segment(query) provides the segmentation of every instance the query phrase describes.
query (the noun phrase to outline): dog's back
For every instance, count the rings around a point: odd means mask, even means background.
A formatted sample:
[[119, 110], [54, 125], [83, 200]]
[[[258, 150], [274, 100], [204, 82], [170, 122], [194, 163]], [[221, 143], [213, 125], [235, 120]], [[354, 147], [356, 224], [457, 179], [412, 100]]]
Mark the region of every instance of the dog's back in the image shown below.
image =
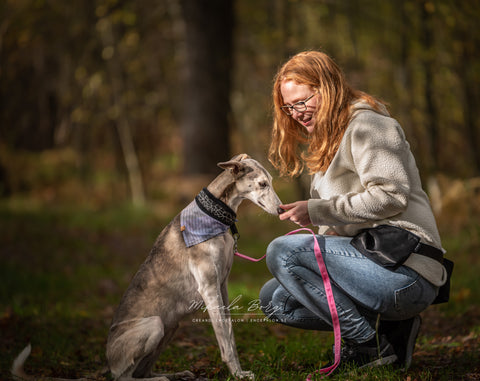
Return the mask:
[[[188, 268], [186, 255], [188, 250], [185, 245], [181, 236], [179, 215], [178, 214], [158, 236], [154, 245], [145, 261], [140, 267], [123, 296], [119, 306], [112, 320], [112, 328], [118, 323], [127, 320], [152, 316], [163, 316], [168, 309], [175, 308], [177, 314], [181, 303], [179, 295], [192, 295], [190, 288], [194, 287], [194, 280]], [[202, 298], [198, 294], [199, 301]], [[183, 293], [178, 292], [183, 289]]]

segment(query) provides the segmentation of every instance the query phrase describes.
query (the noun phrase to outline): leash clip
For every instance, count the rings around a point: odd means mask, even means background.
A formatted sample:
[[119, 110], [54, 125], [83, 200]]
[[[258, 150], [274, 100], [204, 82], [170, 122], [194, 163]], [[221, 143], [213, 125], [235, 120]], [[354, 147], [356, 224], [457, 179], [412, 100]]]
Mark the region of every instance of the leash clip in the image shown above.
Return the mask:
[[240, 237], [240, 235], [237, 228], [235, 224], [234, 224], [230, 226], [230, 229], [234, 240], [233, 253], [233, 254], [239, 257], [253, 262], [257, 262], [260, 261], [266, 257], [266, 254], [260, 258], [258, 259], [247, 256], [239, 253], [238, 250], [238, 241]]
[[240, 237], [239, 233], [238, 232], [233, 234], [234, 242], [233, 250], [234, 254], [238, 252], [238, 241]]
[[233, 248], [234, 254], [237, 253], [238, 249], [238, 240], [240, 239], [240, 235], [237, 228], [235, 223], [233, 223], [230, 227], [231, 232], [234, 240], [234, 244]]

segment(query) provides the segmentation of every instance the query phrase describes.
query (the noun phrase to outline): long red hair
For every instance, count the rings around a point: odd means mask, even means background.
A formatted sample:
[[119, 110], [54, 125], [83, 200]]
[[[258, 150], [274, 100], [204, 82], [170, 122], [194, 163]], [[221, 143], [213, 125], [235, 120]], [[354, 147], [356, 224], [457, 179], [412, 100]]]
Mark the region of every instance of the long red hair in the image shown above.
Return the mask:
[[[305, 164], [310, 173], [326, 171], [338, 148], [341, 140], [352, 116], [351, 107], [354, 100], [362, 100], [375, 109], [379, 110], [380, 101], [365, 93], [351, 88], [346, 81], [344, 74], [335, 62], [327, 54], [317, 51], [307, 51], [296, 54], [284, 64], [276, 75], [273, 90], [274, 112], [274, 119], [271, 144], [269, 151], [269, 159], [282, 176], [297, 176], [303, 171]], [[309, 86], [320, 95], [315, 112], [315, 124], [312, 134], [307, 134], [303, 127], [290, 116], [286, 115], [280, 108], [285, 104], [280, 90], [282, 82], [292, 80], [298, 84]]]

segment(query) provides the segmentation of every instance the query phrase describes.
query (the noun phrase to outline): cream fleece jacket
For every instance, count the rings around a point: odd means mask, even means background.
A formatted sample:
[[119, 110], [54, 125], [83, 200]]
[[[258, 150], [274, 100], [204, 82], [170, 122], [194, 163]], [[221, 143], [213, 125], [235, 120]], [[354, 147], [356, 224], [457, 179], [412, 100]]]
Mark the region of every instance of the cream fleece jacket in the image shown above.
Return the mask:
[[[308, 201], [308, 210], [312, 223], [319, 227], [320, 235], [332, 232], [342, 236], [354, 236], [362, 229], [385, 224], [396, 226], [410, 231], [420, 237], [423, 242], [443, 250], [433, 213], [427, 195], [423, 190], [417, 166], [401, 126], [395, 119], [391, 118], [385, 108], [380, 114], [364, 103], [355, 103], [354, 108], [354, 116], [343, 137], [338, 150], [327, 170], [313, 175], [311, 185], [311, 197]], [[412, 253], [405, 263], [433, 284], [439, 286], [446, 282], [446, 271], [440, 263], [430, 258]]]

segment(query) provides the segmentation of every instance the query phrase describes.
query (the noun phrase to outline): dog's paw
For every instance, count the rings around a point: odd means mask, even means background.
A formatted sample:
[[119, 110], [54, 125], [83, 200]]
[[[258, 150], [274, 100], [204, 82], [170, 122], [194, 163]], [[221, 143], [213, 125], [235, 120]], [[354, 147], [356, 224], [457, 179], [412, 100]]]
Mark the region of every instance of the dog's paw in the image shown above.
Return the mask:
[[187, 370], [185, 370], [185, 371], [173, 373], [174, 374], [163, 374], [151, 373], [151, 380], [160, 381], [167, 381], [174, 380], [178, 381], [189, 380], [195, 380], [197, 379], [195, 375], [191, 372]]
[[235, 374], [236, 378], [246, 380], [244, 379], [253, 380], [251, 381], [255, 380], [255, 376], [253, 372], [249, 371], [240, 371]]
[[192, 380], [196, 379], [196, 376], [191, 372], [187, 370], [181, 372], [177, 372], [174, 374], [175, 380]]

